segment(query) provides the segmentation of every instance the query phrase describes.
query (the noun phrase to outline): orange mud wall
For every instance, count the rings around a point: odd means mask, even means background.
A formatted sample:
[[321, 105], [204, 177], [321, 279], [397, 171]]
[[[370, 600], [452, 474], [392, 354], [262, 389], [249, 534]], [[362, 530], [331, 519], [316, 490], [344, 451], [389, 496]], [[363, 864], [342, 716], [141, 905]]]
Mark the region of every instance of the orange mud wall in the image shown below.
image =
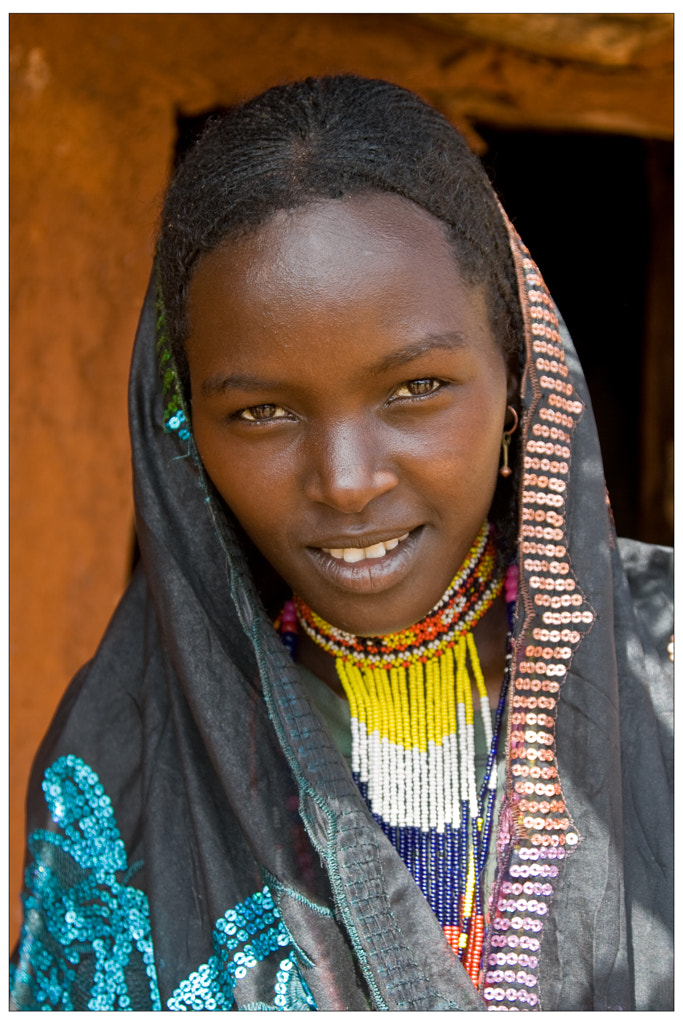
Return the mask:
[[[126, 387], [132, 340], [150, 268], [157, 211], [172, 160], [178, 113], [189, 115], [237, 101], [276, 83], [301, 76], [348, 71], [393, 79], [434, 103], [478, 143], [470, 124], [478, 118], [495, 124], [611, 131], [666, 139], [671, 135], [671, 29], [655, 21], [668, 15], [579, 15], [604, 22], [586, 27], [567, 14], [565, 54], [553, 52], [559, 37], [546, 15], [123, 14], [15, 14], [10, 17], [11, 340], [10, 359], [10, 670], [10, 940], [18, 933], [24, 797], [31, 760], [70, 677], [93, 654], [129, 574], [133, 529]], [[603, 24], [608, 18], [633, 19], [621, 43]], [[522, 20], [537, 17], [538, 41], [530, 47]]]

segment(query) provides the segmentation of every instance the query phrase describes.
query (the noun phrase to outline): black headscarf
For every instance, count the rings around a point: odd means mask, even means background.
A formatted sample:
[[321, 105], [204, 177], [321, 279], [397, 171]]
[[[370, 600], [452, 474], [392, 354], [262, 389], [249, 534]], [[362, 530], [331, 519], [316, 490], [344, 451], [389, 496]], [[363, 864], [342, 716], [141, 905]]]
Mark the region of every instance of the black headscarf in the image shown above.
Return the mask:
[[519, 576], [504, 799], [497, 844], [498, 872], [481, 989], [476, 991], [399, 856], [373, 820], [324, 722], [311, 703], [256, 591], [237, 530], [204, 473], [181, 405], [165, 426], [154, 289], [151, 285], [139, 325], [131, 373], [130, 414], [140, 563], [93, 661], [76, 676], [36, 757], [29, 794], [25, 922], [12, 973], [12, 996], [17, 1008], [92, 1009], [485, 1009], [485, 1004], [556, 1010], [672, 1009], [672, 819], [671, 790], [670, 557], [663, 549], [616, 540], [604, 483], [597, 433], [577, 356], [537, 270], [511, 231], [527, 337], [522, 392]]

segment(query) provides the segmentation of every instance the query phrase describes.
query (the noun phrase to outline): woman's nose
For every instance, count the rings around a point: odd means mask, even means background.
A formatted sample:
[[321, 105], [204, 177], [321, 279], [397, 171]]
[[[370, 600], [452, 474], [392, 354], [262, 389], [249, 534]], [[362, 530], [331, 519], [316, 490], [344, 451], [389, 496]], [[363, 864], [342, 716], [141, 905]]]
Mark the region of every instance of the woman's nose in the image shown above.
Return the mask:
[[337, 425], [321, 433], [314, 439], [309, 462], [306, 469], [305, 493], [310, 500], [322, 503], [348, 514], [361, 512], [373, 499], [393, 489], [398, 484], [398, 476], [381, 441], [361, 423], [356, 422]]

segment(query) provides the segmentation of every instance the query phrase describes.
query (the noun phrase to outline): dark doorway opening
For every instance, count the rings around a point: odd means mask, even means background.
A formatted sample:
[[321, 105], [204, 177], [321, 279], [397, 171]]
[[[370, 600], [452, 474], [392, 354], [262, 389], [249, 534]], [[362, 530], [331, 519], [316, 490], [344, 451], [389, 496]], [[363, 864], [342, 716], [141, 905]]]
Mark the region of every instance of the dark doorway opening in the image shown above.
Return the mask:
[[[673, 440], [673, 376], [663, 364], [672, 365], [673, 329], [673, 257], [671, 229], [673, 204], [672, 144], [621, 136], [501, 130], [479, 125], [476, 130], [488, 145], [483, 160], [504, 206], [539, 267], [569, 329], [585, 371], [601, 441], [606, 479], [619, 534], [662, 543], [672, 543], [672, 526], [668, 514], [669, 462], [668, 439]], [[647, 494], [644, 479], [657, 478]]]

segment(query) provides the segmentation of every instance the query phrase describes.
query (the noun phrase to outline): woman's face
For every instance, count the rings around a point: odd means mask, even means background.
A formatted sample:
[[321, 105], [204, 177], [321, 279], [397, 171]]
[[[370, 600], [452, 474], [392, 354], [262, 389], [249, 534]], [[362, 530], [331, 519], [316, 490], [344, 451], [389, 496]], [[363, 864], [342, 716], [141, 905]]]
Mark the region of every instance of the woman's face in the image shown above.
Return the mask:
[[464, 283], [439, 221], [411, 203], [393, 195], [373, 194], [317, 203], [289, 212], [281, 211], [247, 237], [227, 241], [200, 261], [189, 288], [187, 353], [191, 376], [193, 433], [208, 474], [252, 540], [287, 583], [324, 619], [353, 634], [375, 635], [395, 631], [419, 620], [435, 605], [459, 569], [490, 506], [496, 483], [508, 392], [506, 363], [489, 325], [483, 290]]

